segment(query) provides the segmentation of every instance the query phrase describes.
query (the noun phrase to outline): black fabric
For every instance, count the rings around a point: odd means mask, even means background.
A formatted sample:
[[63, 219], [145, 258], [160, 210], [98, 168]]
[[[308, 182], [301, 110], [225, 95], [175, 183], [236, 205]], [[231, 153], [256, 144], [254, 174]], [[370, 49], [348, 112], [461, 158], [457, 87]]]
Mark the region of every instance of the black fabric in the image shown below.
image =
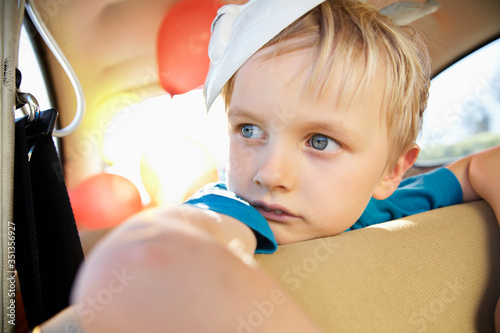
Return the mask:
[[50, 318], [69, 305], [69, 297], [72, 284], [78, 268], [83, 260], [83, 254], [59, 159], [51, 136], [47, 134], [38, 139], [29, 161], [28, 154], [32, 139], [26, 138], [26, 118], [16, 121], [16, 129], [14, 191], [14, 221], [16, 229], [16, 264], [24, 306], [29, 327], [32, 328]]

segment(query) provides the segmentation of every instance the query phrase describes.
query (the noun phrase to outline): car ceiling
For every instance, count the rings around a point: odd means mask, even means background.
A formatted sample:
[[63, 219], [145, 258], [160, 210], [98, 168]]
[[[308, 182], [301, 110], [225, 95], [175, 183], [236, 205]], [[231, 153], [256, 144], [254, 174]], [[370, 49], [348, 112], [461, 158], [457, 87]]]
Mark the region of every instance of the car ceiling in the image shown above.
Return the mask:
[[[67, 0], [63, 1], [45, 0], [34, 0], [35, 5], [53, 36], [73, 67], [82, 85], [87, 106], [85, 118], [79, 129], [64, 139], [64, 155], [67, 183], [70, 188], [89, 176], [102, 171], [103, 165], [98, 146], [84, 154], [75, 154], [75, 148], [83, 139], [88, 138], [88, 131], [99, 127], [120, 107], [151, 97], [166, 93], [160, 86], [157, 74], [156, 43], [157, 33], [165, 15], [178, 0]], [[434, 75], [457, 59], [500, 34], [500, 0], [438, 0], [441, 7], [434, 13], [413, 23], [424, 34], [432, 59], [432, 67]], [[57, 98], [57, 106], [60, 111], [61, 126], [65, 126], [73, 119], [76, 102], [72, 86], [55, 59], [48, 54], [47, 58]], [[389, 0], [368, 0], [379, 9], [396, 1]], [[229, 1], [225, 3], [243, 3], [247, 1]]]

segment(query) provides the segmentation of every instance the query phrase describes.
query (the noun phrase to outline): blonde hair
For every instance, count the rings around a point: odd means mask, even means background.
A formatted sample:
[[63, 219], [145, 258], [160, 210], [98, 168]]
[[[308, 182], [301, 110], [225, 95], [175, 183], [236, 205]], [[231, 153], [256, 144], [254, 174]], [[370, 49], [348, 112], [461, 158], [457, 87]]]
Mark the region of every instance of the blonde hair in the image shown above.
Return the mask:
[[[430, 63], [428, 54], [420, 36], [408, 26], [398, 26], [387, 16], [380, 13], [376, 8], [357, 0], [326, 0], [290, 25], [261, 48], [279, 44], [277, 51], [272, 53], [272, 57], [301, 49], [315, 49], [312, 75], [307, 87], [307, 91], [322, 95], [330, 81], [333, 72], [339, 68], [344, 68], [343, 79], [340, 86], [345, 90], [358, 93], [374, 80], [378, 62], [384, 64], [386, 71], [386, 83], [383, 110], [385, 115], [391, 152], [388, 163], [389, 168], [394, 166], [399, 157], [408, 150], [415, 141], [421, 126], [421, 119], [426, 106], [430, 81]], [[227, 109], [229, 106], [236, 73], [226, 84], [222, 90]]]

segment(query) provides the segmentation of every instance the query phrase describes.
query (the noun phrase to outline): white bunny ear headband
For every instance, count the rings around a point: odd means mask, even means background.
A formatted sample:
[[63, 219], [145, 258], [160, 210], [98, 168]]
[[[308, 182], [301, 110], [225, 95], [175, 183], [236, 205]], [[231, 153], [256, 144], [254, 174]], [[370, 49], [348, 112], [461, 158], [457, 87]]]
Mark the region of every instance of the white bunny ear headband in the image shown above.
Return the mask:
[[[209, 109], [225, 84], [240, 67], [256, 52], [269, 41], [293, 22], [325, 0], [251, 0], [243, 5], [226, 5], [220, 8], [212, 25], [212, 34], [208, 50], [211, 64], [205, 83], [204, 91], [207, 109]], [[394, 3], [382, 9], [381, 12], [392, 17], [399, 24], [406, 24], [434, 12], [439, 8], [439, 4], [434, 0], [427, 0], [426, 4], [410, 1], [403, 1]]]

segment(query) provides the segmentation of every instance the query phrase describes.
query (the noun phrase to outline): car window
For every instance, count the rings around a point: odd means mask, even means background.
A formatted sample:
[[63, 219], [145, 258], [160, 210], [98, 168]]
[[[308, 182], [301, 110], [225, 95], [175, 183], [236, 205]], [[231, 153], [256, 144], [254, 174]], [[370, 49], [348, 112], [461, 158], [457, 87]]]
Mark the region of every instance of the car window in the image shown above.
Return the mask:
[[164, 205], [178, 204], [187, 199], [185, 196], [189, 188], [197, 185], [206, 173], [216, 173], [209, 180], [214, 181], [222, 177], [228, 154], [227, 124], [222, 98], [217, 99], [209, 113], [207, 113], [202, 90], [196, 89], [184, 94], [172, 97], [167, 94], [146, 100], [128, 107], [116, 114], [105, 133], [102, 151], [103, 158], [108, 166], [106, 172], [120, 175], [135, 183], [146, 205], [161, 191], [162, 198], [156, 198], [156, 204], [160, 201]]
[[464, 58], [436, 76], [432, 81], [430, 91], [428, 105], [423, 121], [422, 131], [417, 141], [421, 148], [421, 153], [417, 162], [416, 166], [431, 166], [445, 164], [464, 156], [500, 144], [500, 60], [500, 39], [497, 39]]
[[[18, 67], [22, 75], [21, 85], [19, 91], [32, 94], [37, 100], [42, 111], [49, 108], [53, 105], [50, 98], [48, 82], [44, 74], [42, 65], [39, 60], [39, 54], [31, 35], [36, 30], [27, 28], [24, 23], [21, 30], [21, 36], [19, 42], [19, 54]], [[22, 110], [16, 110], [16, 118], [23, 116]]]

